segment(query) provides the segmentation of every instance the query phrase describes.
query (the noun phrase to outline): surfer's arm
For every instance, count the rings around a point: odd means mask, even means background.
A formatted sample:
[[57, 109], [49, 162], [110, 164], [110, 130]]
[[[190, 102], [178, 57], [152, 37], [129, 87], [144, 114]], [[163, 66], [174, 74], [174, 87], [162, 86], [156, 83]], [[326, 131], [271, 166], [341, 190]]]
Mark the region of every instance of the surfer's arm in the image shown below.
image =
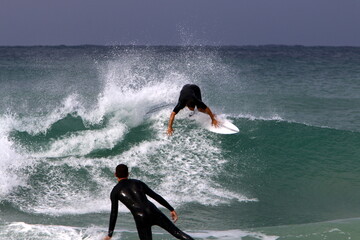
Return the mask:
[[149, 196], [155, 200], [170, 211], [170, 212], [174, 211], [174, 209], [165, 199], [155, 192], [144, 183], [142, 181], [143, 187], [145, 194]]
[[155, 200], [163, 206], [167, 208], [170, 212], [170, 215], [174, 223], [178, 220], [178, 216], [176, 212], [172, 206], [162, 197], [158, 194], [156, 193], [151, 189], [144, 183], [143, 183], [145, 191], [146, 194]]
[[116, 196], [116, 193], [113, 191], [111, 194], [111, 211], [109, 225], [108, 236], [104, 239], [109, 239], [112, 237], [116, 223], [118, 214], [118, 200]]
[[173, 122], [175, 118], [176, 113], [173, 111], [170, 116], [170, 119], [169, 120], [167, 133], [168, 135], [172, 135], [173, 131], [172, 124], [173, 126]]
[[199, 111], [205, 113], [209, 115], [212, 121], [212, 125], [216, 127], [218, 127], [219, 124], [215, 117], [215, 116], [212, 112], [209, 107], [206, 107], [206, 109], [198, 108]]

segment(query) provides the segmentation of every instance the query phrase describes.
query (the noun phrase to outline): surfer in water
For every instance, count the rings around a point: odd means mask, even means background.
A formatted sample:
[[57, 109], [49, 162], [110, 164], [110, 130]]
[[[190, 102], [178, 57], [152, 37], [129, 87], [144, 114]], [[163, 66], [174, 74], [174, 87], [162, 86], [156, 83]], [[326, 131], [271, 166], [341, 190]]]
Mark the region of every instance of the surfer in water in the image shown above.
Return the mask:
[[196, 106], [199, 111], [207, 114], [210, 116], [212, 123], [213, 126], [218, 127], [218, 122], [215, 118], [215, 115], [211, 112], [210, 108], [205, 105], [202, 101], [200, 88], [196, 85], [192, 84], [185, 84], [180, 92], [180, 94], [178, 102], [170, 116], [167, 133], [168, 135], [172, 135], [173, 131], [174, 131], [172, 127], [175, 117], [176, 114], [182, 109], [186, 106], [192, 111], [194, 111]]
[[[144, 183], [142, 181], [128, 178], [129, 174], [127, 165], [119, 164], [116, 168], [115, 176], [118, 178], [118, 184], [113, 189], [110, 196], [112, 205], [111, 210], [108, 235], [103, 240], [108, 240], [112, 237], [117, 219], [118, 211], [118, 202], [121, 201], [131, 212], [134, 218], [140, 240], [152, 240], [152, 235], [151, 228], [153, 225], [157, 225], [161, 227], [178, 239], [189, 240], [193, 240], [193, 238], [183, 232], [174, 225], [178, 218], [177, 214], [172, 206], [163, 198], [152, 190]], [[146, 194], [168, 209], [174, 222], [173, 223], [151, 202], [147, 199]]]

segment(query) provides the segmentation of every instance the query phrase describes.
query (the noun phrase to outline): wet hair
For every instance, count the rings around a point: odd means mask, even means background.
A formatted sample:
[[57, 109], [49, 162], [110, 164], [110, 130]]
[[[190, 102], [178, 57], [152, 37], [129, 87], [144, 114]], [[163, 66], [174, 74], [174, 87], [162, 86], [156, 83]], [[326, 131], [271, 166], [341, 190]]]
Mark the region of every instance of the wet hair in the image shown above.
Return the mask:
[[120, 178], [124, 178], [128, 177], [129, 173], [128, 171], [128, 167], [124, 164], [119, 164], [116, 168], [116, 177]]

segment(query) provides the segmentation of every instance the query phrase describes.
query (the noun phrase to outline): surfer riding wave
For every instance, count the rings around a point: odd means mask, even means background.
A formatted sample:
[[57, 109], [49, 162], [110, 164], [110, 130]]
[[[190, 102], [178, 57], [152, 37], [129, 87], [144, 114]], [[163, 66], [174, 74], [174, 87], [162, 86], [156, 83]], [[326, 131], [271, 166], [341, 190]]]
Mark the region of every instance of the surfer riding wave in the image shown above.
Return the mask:
[[192, 111], [194, 111], [196, 106], [199, 111], [207, 114], [210, 116], [212, 123], [213, 126], [218, 127], [219, 124], [215, 117], [215, 116], [207, 105], [202, 101], [200, 88], [197, 85], [193, 84], [185, 84], [180, 92], [180, 94], [179, 99], [177, 104], [171, 113], [168, 125], [167, 133], [168, 135], [172, 135], [174, 131], [172, 127], [174, 122], [175, 116], [179, 111], [185, 107], [187, 107]]

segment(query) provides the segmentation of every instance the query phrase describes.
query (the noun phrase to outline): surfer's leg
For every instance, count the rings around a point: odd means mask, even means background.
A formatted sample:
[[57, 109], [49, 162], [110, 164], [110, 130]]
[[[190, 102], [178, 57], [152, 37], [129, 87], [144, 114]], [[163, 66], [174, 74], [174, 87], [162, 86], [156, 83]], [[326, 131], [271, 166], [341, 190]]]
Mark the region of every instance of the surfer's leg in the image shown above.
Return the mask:
[[140, 214], [138, 215], [134, 215], [134, 219], [136, 224], [136, 226], [140, 240], [152, 240], [152, 235], [151, 226], [153, 225], [149, 219], [150, 218]]
[[156, 218], [156, 225], [160, 226], [161, 227], [167, 231], [172, 235], [178, 239], [187, 240], [193, 240], [193, 238], [185, 233], [175, 226], [175, 224], [168, 218], [163, 214], [161, 213], [160, 212]]
[[136, 227], [137, 226], [138, 235], [140, 239], [141, 240], [152, 240], [152, 235], [151, 226], [139, 226], [137, 223]]

